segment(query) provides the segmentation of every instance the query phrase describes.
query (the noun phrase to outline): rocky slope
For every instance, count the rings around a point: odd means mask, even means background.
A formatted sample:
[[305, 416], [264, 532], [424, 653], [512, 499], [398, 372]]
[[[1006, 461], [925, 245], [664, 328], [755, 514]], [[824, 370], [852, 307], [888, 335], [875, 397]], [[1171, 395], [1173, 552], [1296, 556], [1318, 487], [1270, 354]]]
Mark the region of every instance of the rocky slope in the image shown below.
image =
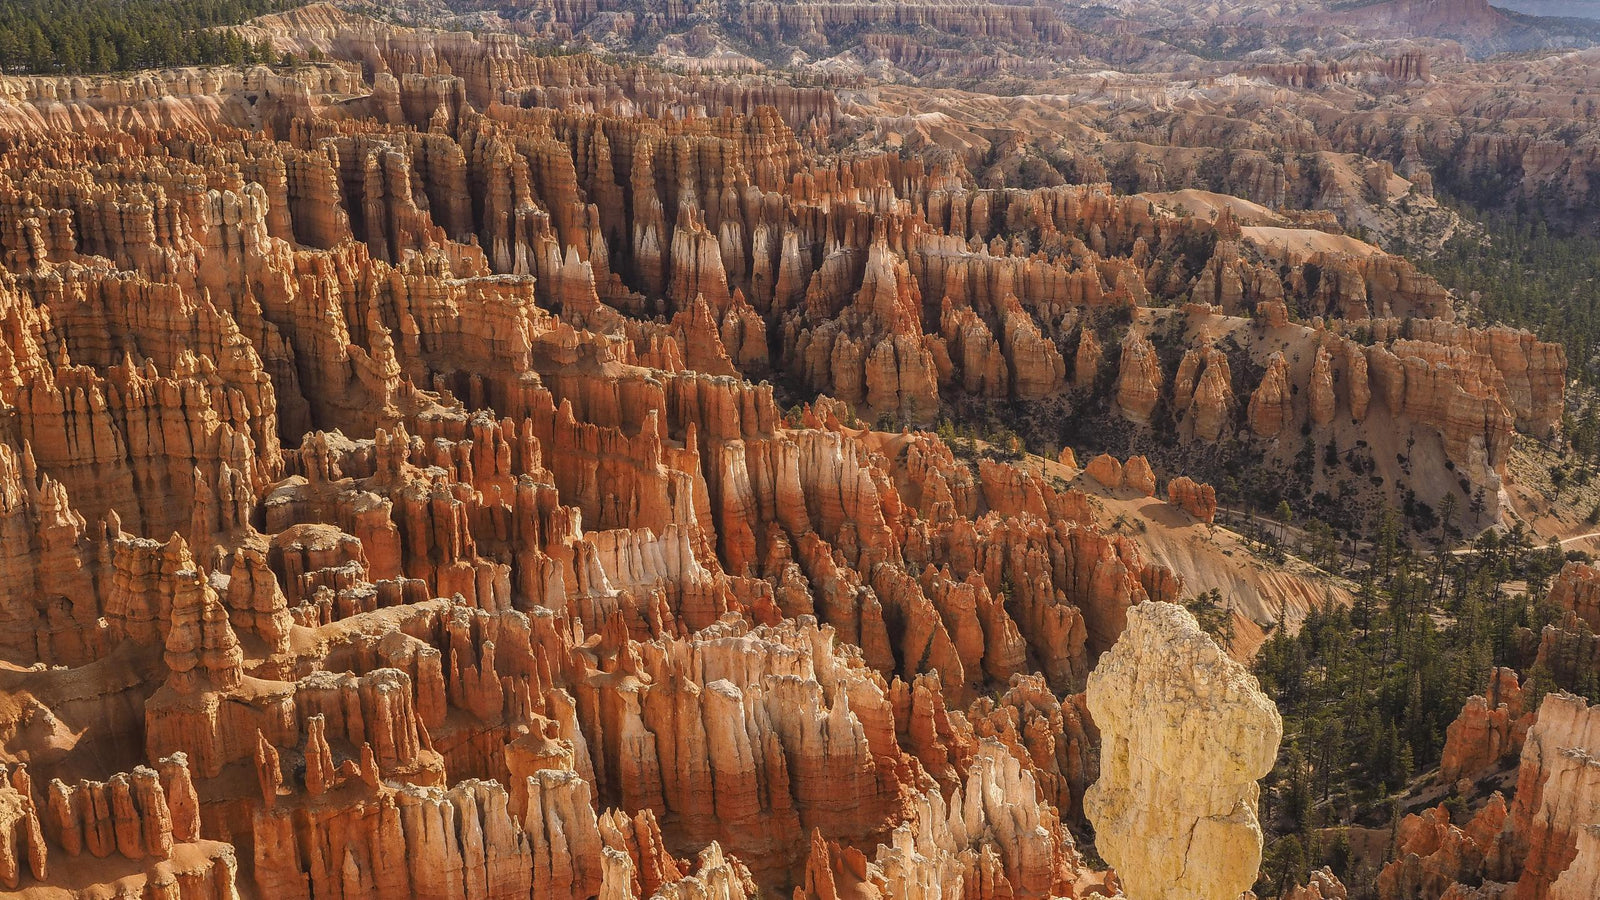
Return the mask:
[[[1204, 447], [1242, 440], [1274, 468], [1288, 468], [1309, 438], [1322, 458], [1345, 457], [1300, 485], [1336, 508], [1353, 492], [1395, 502], [1408, 495], [1436, 507], [1451, 493], [1480, 525], [1496, 520], [1511, 428], [1550, 437], [1563, 403], [1561, 348], [1516, 332], [1451, 325], [1451, 298], [1404, 262], [1351, 239], [1276, 217], [1256, 223], [1229, 210], [1208, 221], [1092, 184], [1032, 190], [976, 188], [963, 164], [856, 155], [814, 171], [816, 148], [844, 125], [834, 93], [748, 78], [684, 79], [708, 116], [675, 124], [678, 136], [604, 126], [604, 90], [617, 71], [589, 61], [543, 85], [548, 61], [522, 56], [506, 41], [435, 35], [418, 51], [415, 36], [314, 6], [253, 29], [295, 51], [355, 58], [374, 71], [371, 91], [361, 95], [347, 70], [325, 66], [213, 78], [175, 73], [125, 86], [39, 82], [11, 118], [18, 136], [73, 122], [92, 129], [224, 123], [284, 136], [288, 157], [252, 164], [273, 169], [268, 235], [323, 249], [354, 238], [375, 261], [401, 266], [407, 253], [476, 242], [482, 258], [452, 250], [454, 272], [536, 275], [535, 296], [572, 325], [606, 330], [606, 310], [671, 316], [692, 370], [774, 379], [786, 404], [822, 391], [846, 402], [869, 424], [929, 424], [953, 403], [976, 404], [1017, 419], [1001, 405], [1047, 401], [1056, 415], [1012, 421], [1035, 443], [1125, 451], [1122, 421], [1166, 449], [1168, 466]], [[286, 363], [267, 360], [298, 429], [325, 392], [310, 383], [285, 391]], [[682, 159], [678, 141], [749, 146], [750, 159]], [[651, 115], [673, 108], [660, 89], [639, 86], [623, 104]], [[293, 137], [306, 115], [341, 134]], [[881, 186], [901, 183], [894, 206], [880, 206]], [[507, 139], [505, 129], [531, 128], [550, 137]], [[1405, 446], [1373, 446], [1375, 432]], [[1221, 469], [1193, 473], [1218, 483]]]
[[[1130, 119], [1084, 142], [1129, 164], [1076, 155], [1077, 183], [1030, 184], [1024, 158], [1040, 149], [896, 95], [733, 71], [672, 73], [581, 56], [536, 56], [509, 35], [407, 30], [315, 5], [242, 29], [311, 64], [90, 79], [0, 77], [0, 766], [0, 884], [29, 896], [384, 898], [1088, 897], [1231, 896], [1250, 886], [1261, 850], [1253, 796], [1282, 730], [1269, 704], [1173, 603], [1216, 588], [1236, 621], [1238, 656], [1347, 587], [1290, 565], [1264, 565], [1216, 521], [1220, 501], [1274, 488], [1355, 529], [1383, 504], [1456, 510], [1463, 529], [1499, 521], [1512, 434], [1557, 438], [1566, 391], [1563, 348], [1512, 328], [1464, 324], [1456, 300], [1407, 262], [1340, 229], [1425, 190], [1426, 172], [1308, 141], [1307, 160], [1273, 158], [1277, 128], [1210, 184], [1208, 156], [1180, 149], [1239, 137], [1200, 102], [1176, 105], [1167, 138]], [[1589, 746], [1583, 710], [1550, 698], [1534, 720], [1514, 675], [1500, 672], [1451, 729], [1444, 783], [1472, 782], [1521, 752], [1529, 786], [1457, 827], [1435, 813], [1404, 824], [1386, 890], [1397, 898], [1487, 879], [1553, 898], [1590, 891], [1594, 832], [1573, 753]], [[1076, 33], [1044, 7], [911, 6], [744, 8], [777, 34], [807, 36], [863, 21], [1068, 46]], [[1267, 64], [1189, 96], [1311, 96], [1435, 82], [1433, 58], [1406, 56]], [[1594, 572], [1571, 567], [1553, 595], [1570, 616], [1529, 642], [1561, 686], [1574, 687], [1596, 651]], [[1345, 896], [1330, 874], [1298, 890], [1299, 900]], [[902, 61], [939, 56], [886, 38], [872, 45]], [[1090, 819], [1111, 872], [1079, 849]], [[984, 422], [987, 443], [933, 426]], [[1057, 100], [993, 100], [1002, 113]], [[1117, 109], [1163, 101], [1128, 90]]]
[[[1513, 801], [1508, 802], [1496, 791], [1468, 821], [1453, 823], [1445, 806], [1406, 817], [1398, 826], [1394, 859], [1382, 870], [1377, 883], [1380, 897], [1463, 898], [1513, 897], [1534, 900], [1587, 896], [1596, 882], [1600, 858], [1595, 856], [1593, 842], [1600, 814], [1596, 801], [1595, 753], [1600, 744], [1599, 718], [1583, 699], [1563, 692], [1546, 695], [1530, 724], [1524, 721], [1515, 739], [1522, 749], [1515, 773]], [[1452, 729], [1452, 744], [1463, 742], [1483, 698], [1474, 698]], [[1446, 775], [1459, 771], [1447, 765]]]
[[[1450, 465], [1493, 498], [1500, 442], [1514, 427], [1549, 430], [1560, 407], [1559, 348], [1514, 332], [1457, 326], [1438, 286], [1370, 247], [1300, 250], [1222, 223], [1191, 222], [1098, 184], [1040, 190], [980, 190], [959, 163], [825, 152], [841, 113], [835, 93], [758, 78], [702, 78], [529, 53], [507, 38], [410, 31], [317, 8], [254, 27], [282, 48], [327, 61], [275, 70], [159, 72], [128, 79], [5, 79], [0, 90], [0, 754], [0, 883], [27, 896], [398, 898], [1080, 897], [1114, 892], [1117, 876], [1087, 863], [1071, 830], [1100, 771], [1099, 729], [1118, 709], [1082, 694], [1093, 666], [1149, 604], [1228, 584], [1255, 633], [1331, 594], [1302, 575], [1254, 569], [1212, 533], [1215, 488], [1141, 455], [1093, 462], [962, 449], [921, 428], [962, 404], [1105, 404], [1107, 420], [1158, 424], [1180, 400], [1192, 418], [1173, 446], [1298, 445], [1297, 428], [1381, 427], [1439, 443], [1416, 467]], [[1183, 877], [1243, 888], [1254, 868], [1194, 852]], [[1238, 673], [1216, 648], [1188, 630], [1198, 672]], [[1256, 768], [1219, 759], [1228, 795], [1246, 795]], [[1193, 705], [1227, 724], [1238, 699], [1197, 692]], [[1290, 306], [1314, 308], [1321, 322], [1291, 323]]]
[[1405, 898], [1480, 900], [1491, 898], [1567, 898], [1591, 896], [1600, 873], [1594, 840], [1600, 829], [1595, 757], [1600, 753], [1600, 712], [1571, 690], [1590, 691], [1600, 660], [1595, 636], [1587, 621], [1600, 573], [1586, 563], [1568, 563], [1552, 584], [1546, 601], [1563, 615], [1538, 635], [1519, 629], [1515, 656], [1526, 658], [1524, 680], [1508, 667], [1490, 670], [1484, 694], [1471, 697], [1448, 728], [1441, 767], [1413, 789], [1407, 803], [1422, 799], [1433, 806], [1405, 816], [1394, 831], [1389, 859], [1377, 878], [1378, 895], [1386, 900]]
[[646, 50], [680, 65], [727, 71], [759, 65], [761, 61], [818, 61], [830, 67], [912, 68], [948, 76], [1023, 76], [1081, 62], [1086, 57], [1124, 64], [1191, 62], [1225, 51], [1334, 46], [1400, 37], [1458, 42], [1478, 54], [1552, 47], [1593, 46], [1597, 32], [1585, 22], [1536, 18], [1492, 7], [1486, 0], [1453, 0], [1341, 3], [1328, 0], [1289, 0], [1266, 4], [1226, 0], [1214, 3], [1120, 0], [1091, 6], [988, 2], [964, 5], [945, 0], [917, 0], [889, 5], [835, 0], [806, 0], [800, 3], [682, 4], [643, 8], [616, 0], [570, 3], [542, 0], [509, 8], [481, 0], [407, 0], [399, 5], [417, 19], [487, 25], [553, 41], [575, 42], [590, 48]]

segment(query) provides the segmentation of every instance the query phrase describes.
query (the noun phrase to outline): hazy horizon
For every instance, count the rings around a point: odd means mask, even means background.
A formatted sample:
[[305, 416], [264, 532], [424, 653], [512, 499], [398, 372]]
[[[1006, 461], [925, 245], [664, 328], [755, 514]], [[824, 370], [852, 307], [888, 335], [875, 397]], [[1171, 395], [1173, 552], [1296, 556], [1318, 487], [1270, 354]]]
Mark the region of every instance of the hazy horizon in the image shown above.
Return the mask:
[[1491, 0], [1491, 5], [1533, 15], [1600, 20], [1600, 0]]

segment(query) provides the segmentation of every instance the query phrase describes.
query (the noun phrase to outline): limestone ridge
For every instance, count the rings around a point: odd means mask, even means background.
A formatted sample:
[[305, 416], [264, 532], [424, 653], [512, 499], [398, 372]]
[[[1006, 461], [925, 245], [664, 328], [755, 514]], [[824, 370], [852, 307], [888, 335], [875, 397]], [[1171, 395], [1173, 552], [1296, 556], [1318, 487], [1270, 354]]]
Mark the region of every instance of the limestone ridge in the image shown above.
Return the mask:
[[1253, 885], [1261, 859], [1263, 837], [1257, 818], [1258, 780], [1271, 770], [1282, 735], [1281, 718], [1252, 675], [1222, 652], [1185, 609], [1172, 603], [1152, 602], [1128, 609], [1126, 631], [1089, 677], [1085, 700], [1102, 738], [1101, 776], [1085, 794], [1085, 809], [1096, 830], [1098, 851], [1114, 867], [1130, 900], [1213, 900], [1236, 897]]

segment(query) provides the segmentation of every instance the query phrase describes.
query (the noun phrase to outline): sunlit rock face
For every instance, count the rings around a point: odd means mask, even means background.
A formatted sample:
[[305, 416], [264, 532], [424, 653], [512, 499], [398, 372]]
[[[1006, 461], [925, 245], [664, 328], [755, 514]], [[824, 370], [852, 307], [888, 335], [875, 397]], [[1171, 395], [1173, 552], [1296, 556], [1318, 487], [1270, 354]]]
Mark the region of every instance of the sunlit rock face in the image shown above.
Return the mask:
[[1282, 719], [1246, 669], [1225, 655], [1184, 608], [1156, 601], [1128, 609], [1126, 630], [1090, 675], [1085, 699], [1102, 736], [1101, 776], [1085, 795], [1085, 809], [1096, 830], [1096, 848], [1117, 873], [1131, 900], [1212, 900], [1236, 897], [1254, 883], [1261, 858], [1263, 835], [1257, 819], [1258, 781], [1271, 770], [1282, 735]]

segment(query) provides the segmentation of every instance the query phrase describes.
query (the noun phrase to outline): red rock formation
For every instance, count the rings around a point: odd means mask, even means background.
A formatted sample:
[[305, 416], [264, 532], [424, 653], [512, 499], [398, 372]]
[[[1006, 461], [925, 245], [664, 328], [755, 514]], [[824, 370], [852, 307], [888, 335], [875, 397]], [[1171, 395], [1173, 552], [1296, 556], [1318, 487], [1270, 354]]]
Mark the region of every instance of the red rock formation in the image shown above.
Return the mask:
[[1074, 360], [1074, 386], [1078, 388], [1088, 388], [1095, 384], [1103, 357], [1102, 347], [1094, 331], [1088, 328], [1081, 329]]
[[[870, 411], [913, 420], [928, 419], [937, 410], [938, 380], [932, 337], [921, 334], [922, 302], [918, 285], [904, 261], [894, 255], [884, 240], [874, 240], [866, 249], [865, 268], [853, 300], [834, 316], [832, 293], [837, 290], [827, 264], [813, 277], [804, 306], [789, 320], [786, 331], [786, 351], [812, 385], [850, 403], [863, 405]], [[816, 326], [808, 326], [812, 319], [820, 320]], [[841, 258], [840, 269], [850, 264]]]
[[1521, 743], [1514, 799], [1508, 808], [1498, 791], [1465, 827], [1456, 828], [1443, 807], [1421, 816], [1409, 816], [1401, 823], [1396, 859], [1383, 869], [1378, 882], [1380, 897], [1471, 897], [1469, 886], [1494, 882], [1509, 896], [1531, 898], [1577, 896], [1570, 892], [1594, 883], [1593, 833], [1593, 765], [1589, 762], [1595, 743], [1593, 716], [1582, 699], [1563, 693], [1547, 694], [1536, 715], [1515, 716], [1523, 700], [1511, 673], [1498, 669], [1490, 680], [1503, 700], [1492, 707], [1482, 697], [1473, 697], [1449, 731], [1443, 780], [1479, 775]]
[[1348, 900], [1349, 893], [1345, 886], [1329, 868], [1325, 867], [1311, 873], [1307, 884], [1290, 889], [1285, 896], [1286, 900]]
[[1213, 347], [1187, 350], [1174, 377], [1173, 394], [1174, 408], [1181, 413], [1187, 412], [1188, 420], [1192, 422], [1192, 435], [1199, 440], [1214, 441], [1220, 437], [1231, 416], [1233, 400], [1231, 371], [1225, 354]]
[[[48, 876], [48, 855], [38, 810], [27, 770], [19, 766], [6, 778], [0, 778], [0, 883], [13, 890], [19, 887], [24, 870], [33, 878], [41, 880]], [[107, 842], [100, 855], [104, 855], [110, 850]]]
[[1337, 400], [1334, 388], [1330, 354], [1324, 347], [1318, 346], [1312, 371], [1308, 397], [1309, 415], [1313, 423], [1318, 426], [1326, 426], [1332, 423], [1336, 412]]
[[1109, 454], [1101, 454], [1090, 461], [1084, 472], [1104, 487], [1114, 490], [1123, 487], [1125, 476], [1123, 464]]
[[9, 656], [19, 662], [54, 661], [63, 664], [83, 664], [101, 652], [102, 638], [96, 620], [100, 613], [95, 586], [96, 574], [104, 575], [105, 526], [90, 530], [81, 514], [75, 511], [63, 484], [38, 474], [31, 449], [25, 445], [19, 455], [8, 445], [0, 445], [0, 495], [5, 498], [1, 507], [0, 572], [4, 573], [4, 590], [12, 600], [0, 609], [7, 618], [0, 635]]
[[1508, 828], [1507, 857], [1520, 874], [1516, 879], [1516, 896], [1528, 900], [1541, 900], [1549, 895], [1551, 884], [1575, 862], [1579, 833], [1590, 825], [1599, 781], [1589, 760], [1595, 746], [1600, 746], [1600, 718], [1581, 699], [1567, 694], [1547, 694], [1525, 741]]
[[[1078, 692], [1139, 604], [1183, 597], [1182, 578], [1097, 521], [1104, 500], [1068, 486], [1048, 460], [969, 459], [920, 425], [1003, 409], [1051, 423], [1096, 408], [1138, 423], [1140, 439], [1219, 443], [1290, 435], [1302, 393], [1313, 430], [1355, 420], [1440, 435], [1451, 462], [1477, 485], [1496, 485], [1513, 427], [1548, 434], [1562, 409], [1561, 351], [1525, 335], [1415, 317], [1445, 314], [1437, 285], [1392, 257], [1333, 251], [1273, 258], [1232, 219], [1185, 219], [1099, 183], [987, 189], [962, 154], [834, 153], [848, 134], [835, 93], [761, 77], [710, 78], [530, 52], [509, 35], [411, 31], [314, 4], [241, 30], [315, 65], [0, 82], [0, 667], [8, 682], [0, 714], [0, 882], [13, 891], [134, 892], [165, 900], [228, 900], [240, 881], [272, 899], [695, 897], [1076, 896], [1107, 877], [1087, 871], [1065, 826], [1098, 773], [1097, 735]], [[857, 24], [1062, 42], [1069, 32], [1045, 7], [753, 7], [737, 15], [780, 34], [822, 35]], [[1125, 502], [1158, 490], [1149, 460], [1097, 457], [1086, 471]], [[1342, 324], [1290, 325], [1289, 304], [1333, 315], [1413, 315], [1410, 326], [1372, 321], [1370, 348]], [[1493, 703], [1451, 734], [1464, 775], [1500, 728]], [[1166, 497], [1203, 522], [1215, 516], [1214, 491], [1174, 472]], [[670, 4], [605, 26], [642, 35], [690, 13]], [[1542, 872], [1565, 851], [1566, 827], [1539, 843]], [[571, 23], [581, 5], [528, 19], [533, 31]], [[1290, 180], [1250, 162], [1257, 189], [1284, 192]], [[922, 50], [881, 40], [874, 52], [911, 60]], [[1268, 329], [1236, 315], [1258, 304]]]
[[1139, 495], [1147, 497], [1155, 495], [1156, 487], [1156, 482], [1154, 474], [1147, 459], [1143, 456], [1130, 456], [1122, 468], [1122, 484], [1135, 492]]
[[[1465, 827], [1452, 826], [1444, 806], [1420, 816], [1407, 816], [1399, 828], [1396, 858], [1379, 874], [1379, 894], [1385, 898], [1414, 897], [1434, 898], [1468, 896], [1466, 886], [1487, 882], [1502, 884], [1508, 896], [1539, 900], [1593, 881], [1593, 856], [1580, 856], [1580, 848], [1590, 846], [1589, 819], [1593, 817], [1594, 767], [1588, 763], [1595, 739], [1593, 718], [1581, 698], [1555, 692], [1544, 699], [1523, 744], [1514, 799], [1508, 808], [1498, 791]], [[1459, 745], [1480, 699], [1475, 697], [1451, 731], [1451, 743]]]
[[1583, 563], [1568, 562], [1556, 577], [1550, 588], [1549, 601], [1574, 613], [1592, 629], [1600, 630], [1600, 571]]
[[1451, 895], [1459, 883], [1481, 880], [1486, 855], [1491, 851], [1491, 842], [1506, 817], [1506, 807], [1503, 799], [1497, 792], [1464, 829], [1450, 824], [1450, 815], [1443, 806], [1405, 817], [1397, 828], [1393, 861], [1384, 867], [1378, 878], [1378, 896], [1386, 898], [1414, 897], [1434, 900]]
[[[142, 766], [101, 781], [81, 780], [71, 787], [56, 779], [36, 795], [27, 768], [18, 765], [0, 791], [0, 882], [12, 889], [29, 886], [22, 873], [47, 884], [52, 870], [85, 891], [130, 891], [139, 896], [172, 896], [187, 900], [235, 896], [238, 875], [234, 849], [230, 844], [200, 838], [198, 807], [183, 754], [161, 760], [161, 771]], [[101, 859], [91, 864], [85, 857]]]
[[1450, 785], [1461, 779], [1473, 777], [1496, 765], [1509, 756], [1520, 753], [1523, 737], [1532, 721], [1524, 716], [1523, 695], [1514, 671], [1497, 667], [1490, 674], [1489, 685], [1485, 695], [1471, 697], [1446, 731], [1446, 741], [1440, 764], [1439, 780]]
[[1268, 363], [1265, 376], [1252, 395], [1248, 407], [1249, 425], [1256, 435], [1267, 438], [1276, 438], [1294, 421], [1290, 387], [1288, 383], [1288, 366], [1281, 353], [1274, 353]]
[[1150, 340], [1131, 332], [1123, 344], [1118, 369], [1116, 401], [1124, 416], [1135, 422], [1146, 423], [1160, 397], [1163, 380], [1156, 352]]
[[1200, 521], [1208, 524], [1214, 521], [1217, 505], [1214, 489], [1210, 485], [1196, 482], [1186, 476], [1180, 476], [1169, 481], [1167, 486], [1168, 502], [1182, 509]]

